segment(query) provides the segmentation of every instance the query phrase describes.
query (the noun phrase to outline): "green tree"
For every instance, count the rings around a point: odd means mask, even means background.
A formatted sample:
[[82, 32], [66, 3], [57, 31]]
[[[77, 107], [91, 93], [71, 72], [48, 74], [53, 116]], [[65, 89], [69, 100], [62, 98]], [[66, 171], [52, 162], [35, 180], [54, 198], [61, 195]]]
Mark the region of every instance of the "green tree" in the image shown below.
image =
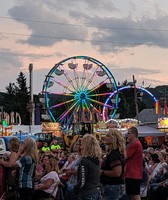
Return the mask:
[[16, 107], [16, 102], [15, 97], [16, 99], [15, 95], [16, 97], [16, 86], [15, 84], [10, 82], [8, 86], [6, 86], [6, 92], [7, 90], [6, 95], [6, 96], [4, 104], [4, 111], [8, 113], [12, 112], [13, 111], [15, 112], [17, 110]]
[[22, 73], [24, 72], [20, 72], [17, 79], [16, 78], [17, 82], [16, 101], [18, 102], [17, 105], [18, 113], [20, 113], [23, 123], [23, 124], [28, 125], [29, 123], [29, 112], [27, 108], [29, 102], [30, 96], [29, 98], [29, 93], [28, 88], [26, 84], [26, 78], [24, 74]]
[[21, 93], [25, 95], [28, 95], [29, 94], [27, 85], [26, 84], [26, 78], [24, 74], [22, 73], [24, 72], [20, 72], [17, 79], [16, 78], [17, 82], [17, 86], [18, 85], [17, 89], [18, 91], [16, 92]]
[[117, 111], [117, 113], [121, 114], [119, 116], [120, 119], [128, 118], [129, 110], [130, 110], [130, 106], [127, 101], [123, 93], [121, 91], [119, 94], [119, 99], [120, 99]]
[[16, 94], [16, 85], [15, 84], [10, 82], [8, 86], [6, 87], [7, 93], [8, 95], [12, 95], [12, 96]]
[[29, 100], [29, 93], [28, 88], [26, 84], [26, 78], [22, 71], [20, 72], [17, 79], [15, 80], [17, 81], [15, 85], [15, 83], [8, 83], [10, 84], [6, 87], [7, 93], [7, 97], [5, 107], [5, 111], [9, 113], [14, 112], [18, 112], [20, 115], [22, 120], [22, 124], [28, 125], [29, 123], [29, 112], [27, 108], [27, 107]]

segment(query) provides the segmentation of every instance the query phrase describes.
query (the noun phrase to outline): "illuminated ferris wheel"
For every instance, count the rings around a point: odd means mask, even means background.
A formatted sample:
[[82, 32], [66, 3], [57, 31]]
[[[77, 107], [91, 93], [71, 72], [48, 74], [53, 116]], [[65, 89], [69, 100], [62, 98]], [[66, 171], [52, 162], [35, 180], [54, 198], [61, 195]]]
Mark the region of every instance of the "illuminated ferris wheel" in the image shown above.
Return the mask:
[[[73, 123], [82, 123], [89, 122], [94, 123], [103, 118], [103, 110], [104, 104], [109, 95], [114, 91], [118, 90], [115, 80], [112, 74], [109, 70], [104, 64], [93, 58], [86, 56], [74, 56], [63, 60], [55, 65], [49, 72], [46, 77], [43, 86], [43, 92], [45, 100], [45, 105], [48, 112], [53, 122], [59, 122], [63, 126], [67, 126]], [[118, 96], [116, 93], [115, 97], [116, 99], [115, 103], [106, 103], [105, 107], [112, 112], [116, 109], [118, 100]]]

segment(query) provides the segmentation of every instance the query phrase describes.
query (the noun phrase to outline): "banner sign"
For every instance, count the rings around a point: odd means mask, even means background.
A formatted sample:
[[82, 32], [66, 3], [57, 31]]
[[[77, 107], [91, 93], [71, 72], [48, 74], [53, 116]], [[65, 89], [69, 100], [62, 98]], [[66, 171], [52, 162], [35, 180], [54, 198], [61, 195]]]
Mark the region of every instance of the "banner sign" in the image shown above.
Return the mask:
[[43, 123], [42, 124], [42, 131], [43, 133], [52, 132], [54, 136], [59, 137], [63, 136], [62, 135], [62, 132], [60, 128], [60, 124], [56, 122], [45, 122]]

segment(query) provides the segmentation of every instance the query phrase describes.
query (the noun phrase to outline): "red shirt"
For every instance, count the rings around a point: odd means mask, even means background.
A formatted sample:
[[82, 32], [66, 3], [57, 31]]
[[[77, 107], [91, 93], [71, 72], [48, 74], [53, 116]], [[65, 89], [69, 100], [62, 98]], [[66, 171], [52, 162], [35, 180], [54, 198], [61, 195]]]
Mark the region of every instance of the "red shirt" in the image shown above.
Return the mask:
[[143, 157], [143, 153], [142, 146], [139, 140], [136, 140], [128, 145], [126, 152], [127, 152], [127, 156], [125, 168], [125, 178], [140, 179], [142, 179]]

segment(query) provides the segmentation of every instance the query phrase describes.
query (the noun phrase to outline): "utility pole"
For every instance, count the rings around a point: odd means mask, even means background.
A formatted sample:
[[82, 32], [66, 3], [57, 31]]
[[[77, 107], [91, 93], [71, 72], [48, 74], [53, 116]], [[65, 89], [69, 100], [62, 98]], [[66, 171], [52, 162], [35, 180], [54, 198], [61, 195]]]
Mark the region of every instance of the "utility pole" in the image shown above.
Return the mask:
[[1, 112], [1, 119], [2, 133], [2, 137], [3, 135], [4, 129], [3, 125], [4, 113], [3, 106], [0, 106]]
[[134, 100], [135, 104], [136, 112], [138, 123], [139, 125], [139, 112], [137, 98], [137, 94], [136, 85], [136, 81], [134, 76], [133, 74], [133, 78], [134, 92]]

